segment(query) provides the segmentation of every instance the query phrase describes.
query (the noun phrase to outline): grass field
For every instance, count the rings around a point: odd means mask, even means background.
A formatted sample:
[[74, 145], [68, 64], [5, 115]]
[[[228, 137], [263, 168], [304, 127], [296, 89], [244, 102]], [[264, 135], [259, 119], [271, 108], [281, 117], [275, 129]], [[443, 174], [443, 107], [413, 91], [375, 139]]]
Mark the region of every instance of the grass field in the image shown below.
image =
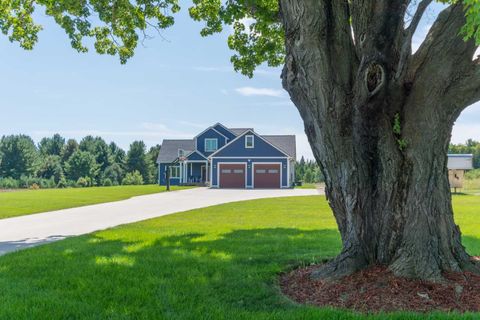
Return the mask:
[[[88, 188], [51, 189], [33, 190], [26, 190], [11, 192], [0, 192], [0, 219], [42, 212], [95, 204], [121, 200], [127, 199], [135, 196], [162, 192], [165, 191], [165, 187], [156, 185], [143, 185], [139, 186], [94, 187]], [[172, 191], [182, 189], [185, 187], [172, 187]]]
[[[478, 319], [480, 314], [465, 315], [436, 313], [428, 315], [401, 313], [365, 316], [345, 311], [296, 305], [281, 295], [277, 285], [278, 274], [300, 265], [305, 265], [335, 256], [340, 249], [340, 240], [333, 217], [323, 196], [267, 199], [221, 205], [172, 215], [127, 225], [26, 250], [0, 257], [0, 319], [243, 319]], [[454, 201], [457, 220], [463, 230], [465, 245], [471, 254], [480, 255], [480, 196], [455, 196]]]
[[317, 184], [311, 183], [304, 183], [300, 186], [295, 186], [295, 188], [300, 189], [315, 189], [319, 186]]
[[464, 187], [465, 187], [463, 191], [467, 193], [472, 193], [480, 195], [480, 179], [473, 179], [469, 180], [467, 178], [464, 182]]

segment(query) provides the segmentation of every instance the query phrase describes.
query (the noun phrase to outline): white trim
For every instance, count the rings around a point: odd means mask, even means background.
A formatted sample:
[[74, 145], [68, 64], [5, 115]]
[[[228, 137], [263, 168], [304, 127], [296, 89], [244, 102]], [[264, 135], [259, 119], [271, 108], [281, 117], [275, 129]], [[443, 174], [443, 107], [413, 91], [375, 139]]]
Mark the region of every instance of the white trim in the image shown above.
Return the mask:
[[209, 157], [210, 161], [212, 159], [254, 159], [291, 159], [291, 157], [284, 157], [280, 156], [276, 157], [268, 157], [250, 156], [248, 157], [244, 156], [240, 157], [232, 156], [221, 156], [217, 157]]
[[220, 188], [220, 165], [223, 164], [240, 164], [244, 165], [245, 169], [245, 180], [244, 189], [248, 188], [247, 187], [247, 183], [248, 179], [247, 172], [248, 167], [246, 162], [217, 162], [217, 187]]
[[220, 124], [218, 123], [214, 125], [209, 127], [194, 137], [194, 139], [196, 139], [203, 134], [207, 132], [211, 129], [213, 130], [224, 137], [224, 138], [228, 139], [228, 137], [227, 137], [220, 132], [214, 128], [217, 124]]
[[[169, 178], [172, 179], [181, 179], [181, 168], [180, 170], [181, 166], [179, 165], [177, 166], [170, 166], [167, 168], [171, 171], [170, 172]], [[174, 168], [178, 169], [178, 176], [172, 176], [172, 169]]]
[[225, 140], [225, 144], [227, 144], [228, 137], [227, 137], [220, 132], [214, 128], [218, 123], [214, 125], [209, 127], [193, 138], [194, 142], [194, 145], [195, 149], [199, 149], [197, 147], [197, 138], [203, 134], [209, 131], [210, 129], [216, 132], [222, 136], [223, 136]]
[[[218, 138], [205, 138], [204, 141], [204, 151], [207, 152], [217, 152], [215, 151], [219, 150], [218, 145]], [[212, 150], [207, 150], [207, 141], [215, 141], [216, 143], [216, 149]]]
[[[219, 123], [216, 123], [213, 127], [213, 128], [218, 125], [220, 126], [229, 132], [235, 137], [236, 137], [236, 134], [235, 134], [228, 128], [222, 124], [218, 122]], [[215, 129], [217, 132], [219, 131]]]
[[[187, 161], [190, 161], [190, 160], [188, 160], [189, 155], [190, 156], [195, 153], [196, 153], [203, 157], [204, 158], [206, 159], [201, 161], [203, 161], [207, 160], [207, 157], [197, 150], [193, 150], [195, 151], [192, 151], [186, 155], [184, 156], [187, 158]], [[197, 160], [191, 160], [193, 161], [199, 161]]]
[[[252, 134], [261, 139], [268, 144], [280, 152], [284, 154], [286, 158], [292, 157], [287, 153], [271, 143], [259, 135], [257, 134], [252, 130], [249, 130], [238, 136], [227, 144], [210, 155], [209, 158], [213, 157], [218, 153], [227, 147], [228, 147], [234, 142], [249, 133]], [[280, 157], [268, 157], [271, 158], [282, 158]], [[234, 158], [243, 158], [241, 157], [231, 157]], [[248, 158], [254, 158], [254, 156], [250, 157]]]
[[[255, 148], [255, 141], [254, 137], [256, 136], [252, 135], [245, 135], [245, 149], [251, 149]], [[247, 144], [248, 138], [252, 138], [252, 145], [250, 146], [248, 146], [248, 142]]]
[[282, 188], [283, 174], [283, 163], [281, 162], [252, 162], [252, 188], [256, 189], [255, 188], [255, 179], [254, 181], [255, 173], [255, 165], [257, 164], [261, 165], [264, 164], [278, 164], [280, 167], [280, 183], [279, 188]]

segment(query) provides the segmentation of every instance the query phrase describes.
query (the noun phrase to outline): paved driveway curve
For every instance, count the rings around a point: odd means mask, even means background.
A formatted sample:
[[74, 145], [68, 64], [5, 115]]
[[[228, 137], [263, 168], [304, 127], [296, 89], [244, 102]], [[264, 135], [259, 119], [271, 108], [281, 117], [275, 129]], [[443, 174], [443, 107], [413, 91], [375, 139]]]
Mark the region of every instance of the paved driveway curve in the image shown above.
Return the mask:
[[220, 204], [231, 202], [264, 198], [312, 195], [318, 195], [320, 191], [313, 189], [247, 190], [225, 190], [202, 188], [195, 188], [186, 190], [154, 194], [135, 197], [126, 200], [36, 214], [4, 219], [0, 219], [0, 255], [13, 251], [62, 239], [71, 236], [75, 236], [124, 224], [184, 211]]

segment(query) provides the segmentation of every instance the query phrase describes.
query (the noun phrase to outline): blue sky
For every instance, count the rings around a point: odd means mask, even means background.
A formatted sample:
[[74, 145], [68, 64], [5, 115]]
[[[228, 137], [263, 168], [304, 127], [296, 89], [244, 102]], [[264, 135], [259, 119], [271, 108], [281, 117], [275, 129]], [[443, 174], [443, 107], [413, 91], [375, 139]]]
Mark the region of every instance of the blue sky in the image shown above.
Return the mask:
[[[38, 14], [38, 22], [44, 25], [39, 42], [33, 51], [25, 51], [16, 44], [9, 43], [6, 37], [0, 35], [0, 49], [2, 53], [0, 86], [2, 94], [0, 105], [0, 135], [20, 133], [30, 134], [37, 142], [42, 137], [58, 132], [68, 138], [80, 138], [88, 134], [99, 135], [109, 141], [115, 141], [125, 148], [134, 140], [142, 139], [150, 146], [161, 142], [163, 138], [189, 138], [213, 123], [220, 122], [231, 127], [254, 127], [260, 134], [297, 134], [298, 154], [311, 159], [312, 155], [305, 136], [301, 118], [281, 86], [280, 69], [261, 67], [252, 80], [234, 72], [229, 61], [231, 54], [226, 44], [229, 29], [222, 34], [206, 38], [199, 37], [200, 24], [189, 19], [185, 9], [177, 18], [176, 25], [161, 36], [150, 33], [156, 37], [137, 48], [136, 55], [125, 65], [121, 65], [116, 57], [98, 55], [94, 53], [80, 54], [72, 49], [66, 36], [48, 17]], [[453, 142], [463, 142], [470, 137], [480, 140], [480, 106], [473, 106], [466, 110], [458, 121], [452, 138]], [[420, 42], [434, 19], [437, 7], [432, 9], [423, 21], [414, 40], [414, 46]]]

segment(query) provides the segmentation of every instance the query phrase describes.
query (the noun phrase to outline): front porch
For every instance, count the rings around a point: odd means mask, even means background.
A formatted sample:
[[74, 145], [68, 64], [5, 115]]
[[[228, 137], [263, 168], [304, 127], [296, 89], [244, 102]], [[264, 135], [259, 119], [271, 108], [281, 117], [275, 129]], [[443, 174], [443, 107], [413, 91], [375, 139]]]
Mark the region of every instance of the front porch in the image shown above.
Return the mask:
[[170, 173], [170, 181], [172, 185], [174, 180], [179, 185], [197, 185], [204, 186], [209, 185], [209, 165], [208, 161], [198, 160], [191, 161], [187, 160], [183, 160], [173, 164], [169, 167]]

